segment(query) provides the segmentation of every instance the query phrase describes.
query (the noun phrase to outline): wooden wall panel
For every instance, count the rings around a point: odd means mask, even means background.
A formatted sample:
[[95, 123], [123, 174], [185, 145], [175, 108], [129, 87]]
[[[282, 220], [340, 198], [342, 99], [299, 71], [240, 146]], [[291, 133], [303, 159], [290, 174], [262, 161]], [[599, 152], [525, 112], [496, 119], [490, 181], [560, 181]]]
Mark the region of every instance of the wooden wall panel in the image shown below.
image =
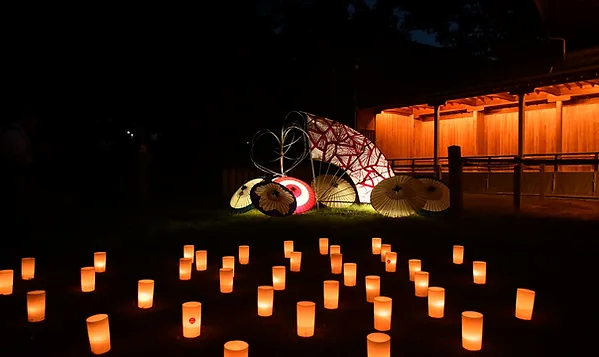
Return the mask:
[[500, 112], [496, 113], [486, 113], [487, 137], [488, 150], [487, 155], [517, 155], [518, 136], [517, 132], [518, 126], [517, 112]]
[[414, 157], [427, 158], [433, 158], [434, 154], [434, 121], [425, 121], [420, 124], [421, 128], [419, 137], [415, 137], [415, 145], [417, 149], [417, 155]]
[[414, 129], [413, 118], [396, 114], [382, 113], [376, 116], [376, 145], [388, 159], [413, 157], [414, 153]]
[[563, 109], [563, 126], [562, 130], [563, 134], [563, 152], [595, 152], [599, 151], [599, 104], [591, 104], [567, 105], [567, 102], [564, 102]]
[[556, 134], [557, 130], [556, 125], [557, 123], [556, 108], [546, 108], [548, 109], [527, 110], [525, 116], [525, 140], [524, 153], [529, 154], [554, 153], [557, 151], [556, 140]]
[[461, 146], [461, 151], [463, 156], [472, 156], [477, 155], [477, 131], [476, 120], [474, 116], [469, 116], [469, 117], [446, 119], [440, 120], [440, 125], [439, 129], [440, 141], [439, 146], [440, 148], [439, 157], [448, 157], [448, 146], [457, 145]]

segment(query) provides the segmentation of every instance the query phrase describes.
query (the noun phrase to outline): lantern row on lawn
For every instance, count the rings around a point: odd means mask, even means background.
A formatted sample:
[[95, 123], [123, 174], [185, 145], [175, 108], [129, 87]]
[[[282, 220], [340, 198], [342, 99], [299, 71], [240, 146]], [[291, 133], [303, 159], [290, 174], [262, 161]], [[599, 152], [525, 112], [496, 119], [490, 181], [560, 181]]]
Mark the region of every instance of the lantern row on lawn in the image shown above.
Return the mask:
[[[416, 297], [428, 297], [428, 313], [430, 317], [440, 318], [444, 317], [445, 289], [438, 287], [429, 287], [429, 273], [421, 270], [421, 260], [411, 259], [409, 263], [410, 280], [414, 282]], [[374, 320], [374, 329], [378, 331], [387, 331], [391, 330], [392, 298], [380, 296], [380, 276], [366, 276], [366, 293], [368, 302], [373, 302]], [[107, 314], [97, 314], [86, 319], [89, 340], [92, 354], [103, 354], [110, 350], [110, 333]], [[470, 351], [482, 350], [483, 314], [473, 311], [463, 311], [461, 320], [463, 348]], [[343, 263], [339, 245], [328, 246], [328, 238], [319, 238], [319, 254], [326, 255], [330, 250], [331, 271], [335, 274], [344, 274], [344, 286], [355, 286], [357, 265], [353, 263]], [[272, 270], [273, 276], [273, 286], [258, 286], [258, 316], [272, 316], [273, 310], [274, 290], [285, 290], [285, 266], [274, 266]], [[201, 302], [187, 302], [182, 305], [183, 325], [183, 336], [187, 338], [199, 337], [201, 330]], [[310, 337], [314, 335], [315, 321], [315, 302], [301, 301], [297, 303], [297, 334], [301, 337]], [[184, 258], [180, 258], [180, 280], [189, 280], [195, 252], [196, 270], [206, 270], [207, 251], [194, 251], [194, 245], [185, 245], [184, 250]], [[94, 267], [81, 267], [81, 291], [86, 292], [95, 291], [95, 272], [105, 272], [106, 262], [106, 252], [95, 252], [94, 257]], [[41, 290], [27, 292], [27, 304], [28, 322], [38, 322], [45, 320], [46, 292]], [[515, 316], [519, 319], [528, 320], [532, 318], [535, 294], [533, 290], [517, 288]], [[383, 333], [372, 333], [367, 336], [367, 354], [373, 357], [390, 356], [390, 337]], [[221, 293], [232, 293], [234, 272], [235, 257], [225, 256], [223, 260], [223, 267], [219, 270]], [[373, 255], [378, 251], [385, 260], [385, 271], [394, 272], [397, 259], [397, 252], [391, 252], [391, 244], [381, 244], [380, 238], [372, 238]], [[138, 307], [142, 309], [152, 308], [155, 281], [147, 279], [138, 281]], [[337, 309], [339, 298], [339, 281], [329, 280], [323, 282], [324, 302], [325, 309]], [[225, 356], [248, 356], [248, 344], [243, 341], [229, 341], [224, 346]], [[293, 252], [293, 241], [284, 241], [285, 254], [290, 258], [290, 271], [300, 271], [301, 263], [301, 252]], [[0, 275], [0, 294], [8, 295], [12, 293], [14, 274], [13, 270], [1, 270]], [[486, 284], [486, 261], [473, 261], [473, 279], [476, 284]], [[33, 279], [35, 275], [35, 258], [22, 258], [21, 268], [23, 281]], [[453, 246], [453, 264], [462, 264], [464, 246]], [[249, 263], [249, 246], [239, 246], [239, 262], [244, 265]]]

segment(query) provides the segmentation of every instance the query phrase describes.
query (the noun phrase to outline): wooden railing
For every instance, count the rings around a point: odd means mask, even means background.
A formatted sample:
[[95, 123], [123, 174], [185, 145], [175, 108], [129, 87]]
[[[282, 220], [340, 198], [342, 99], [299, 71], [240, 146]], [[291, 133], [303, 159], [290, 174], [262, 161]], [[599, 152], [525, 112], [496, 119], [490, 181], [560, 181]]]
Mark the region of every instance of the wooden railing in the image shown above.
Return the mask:
[[[555, 183], [558, 175], [570, 175], [575, 173], [559, 173], [561, 167], [588, 167], [587, 173], [583, 173], [584, 177], [588, 175], [592, 186], [589, 193], [595, 198], [599, 197], [599, 152], [563, 153], [541, 154], [529, 154], [522, 157], [514, 156], [462, 157], [460, 146], [450, 146], [448, 150], [449, 156], [447, 160], [449, 175], [451, 210], [455, 215], [459, 215], [463, 206], [463, 174], [466, 169], [472, 167], [486, 169], [488, 173], [487, 177], [491, 177], [495, 164], [505, 170], [510, 167], [513, 177], [513, 205], [515, 210], [519, 210], [521, 206], [521, 199], [523, 192], [523, 171], [540, 172], [541, 183], [537, 193], [541, 198], [545, 198], [546, 184], [545, 172], [547, 167], [552, 167], [552, 193], [555, 189]], [[393, 159], [392, 164], [397, 161]], [[431, 171], [435, 170], [433, 165]]]
[[[462, 157], [464, 172], [512, 172], [515, 165], [519, 162], [523, 163], [523, 171], [528, 172], [536, 172], [543, 171], [547, 172], [570, 171], [574, 171], [595, 172], [599, 171], [599, 152], [579, 152], [575, 153], [561, 153], [527, 154], [523, 156], [521, 160], [515, 155], [502, 155], [472, 156]], [[395, 173], [433, 173], [435, 170], [434, 163], [434, 159], [430, 157], [424, 158], [405, 158], [387, 159]], [[448, 157], [439, 157], [438, 162], [442, 172], [447, 172], [449, 168]], [[543, 170], [540, 169], [543, 164]]]

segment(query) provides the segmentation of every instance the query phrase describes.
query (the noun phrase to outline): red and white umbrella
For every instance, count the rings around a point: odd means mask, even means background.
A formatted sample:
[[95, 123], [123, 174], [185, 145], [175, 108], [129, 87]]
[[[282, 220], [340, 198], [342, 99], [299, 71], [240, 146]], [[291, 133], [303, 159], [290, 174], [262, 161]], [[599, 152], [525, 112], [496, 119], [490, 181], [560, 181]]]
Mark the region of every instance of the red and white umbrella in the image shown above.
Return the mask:
[[286, 187], [293, 193], [296, 198], [297, 203], [297, 207], [294, 214], [300, 214], [305, 212], [309, 210], [314, 206], [316, 201], [316, 197], [314, 192], [312, 188], [308, 184], [303, 181], [296, 178], [286, 176], [284, 177], [278, 177], [273, 181]]

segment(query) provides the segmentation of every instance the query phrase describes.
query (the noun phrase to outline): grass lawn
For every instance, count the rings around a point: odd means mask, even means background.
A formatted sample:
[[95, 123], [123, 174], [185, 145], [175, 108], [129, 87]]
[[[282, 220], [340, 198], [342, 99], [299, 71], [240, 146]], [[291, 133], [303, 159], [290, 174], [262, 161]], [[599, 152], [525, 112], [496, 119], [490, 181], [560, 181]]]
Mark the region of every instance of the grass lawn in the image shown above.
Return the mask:
[[[584, 306], [573, 320], [566, 320], [573, 307], [591, 303], [584, 298], [597, 249], [598, 221], [563, 220], [523, 215], [501, 215], [472, 212], [459, 221], [429, 218], [389, 219], [379, 216], [367, 207], [348, 210], [320, 210], [285, 218], [269, 218], [254, 211], [236, 217], [220, 211], [170, 211], [166, 209], [115, 209], [108, 213], [86, 211], [37, 225], [32, 239], [3, 255], [0, 269], [15, 269], [14, 294], [0, 297], [0, 356], [90, 356], [85, 319], [93, 314], [104, 313], [109, 315], [112, 349], [106, 356], [222, 356], [224, 342], [240, 339], [249, 342], [249, 356], [366, 356], [366, 336], [373, 331], [373, 305], [365, 301], [365, 275], [381, 275], [381, 294], [393, 298], [391, 337], [392, 356], [547, 356], [559, 351], [574, 357], [592, 335], [585, 325]], [[287, 272], [287, 289], [275, 292], [273, 317], [258, 317], [256, 305], [257, 286], [272, 284], [271, 266], [290, 264], [283, 254], [283, 240], [295, 240], [295, 250], [303, 252], [301, 273]], [[427, 316], [427, 299], [415, 297], [413, 283], [409, 281], [407, 260], [413, 258], [422, 259], [422, 269], [430, 273], [430, 285], [446, 288], [445, 318], [434, 319]], [[344, 262], [357, 262], [357, 287], [343, 287], [343, 276], [331, 274], [329, 258], [318, 253], [318, 237], [328, 237], [331, 244], [340, 244]], [[462, 350], [460, 314], [468, 309], [484, 313], [483, 350], [475, 354]], [[236, 255], [239, 244], [250, 244], [250, 265], [236, 265], [233, 294], [220, 294], [218, 272], [223, 255]], [[183, 255], [183, 244], [194, 244], [196, 249], [208, 249], [208, 271], [193, 271], [191, 281], [178, 281], [178, 259]], [[187, 301], [202, 302], [202, 331], [200, 337], [193, 339], [182, 338], [181, 304]], [[314, 338], [299, 338], [296, 333], [296, 303], [303, 300], [314, 301], [316, 305], [316, 328]], [[96, 275], [96, 291], [89, 293], [80, 292], [80, 267], [93, 265], [93, 251], [107, 251], [107, 272]], [[38, 289], [47, 290], [46, 321], [39, 323], [27, 323], [25, 292]], [[517, 320], [514, 316], [516, 289], [521, 287], [536, 290], [535, 310], [532, 321]], [[386, 273], [379, 256], [371, 255], [371, 237], [382, 237], [398, 255], [397, 273]], [[155, 279], [154, 308], [147, 310], [137, 309], [137, 283], [139, 279]], [[323, 280], [341, 281], [339, 309], [326, 311], [323, 306]], [[30, 281], [20, 280], [20, 257], [36, 257], [36, 278]], [[487, 285], [475, 285], [472, 280], [472, 260], [487, 261]], [[465, 245], [464, 265], [452, 265], [451, 251], [454, 244]], [[577, 334], [577, 344], [570, 345], [563, 335], [566, 329]]]

